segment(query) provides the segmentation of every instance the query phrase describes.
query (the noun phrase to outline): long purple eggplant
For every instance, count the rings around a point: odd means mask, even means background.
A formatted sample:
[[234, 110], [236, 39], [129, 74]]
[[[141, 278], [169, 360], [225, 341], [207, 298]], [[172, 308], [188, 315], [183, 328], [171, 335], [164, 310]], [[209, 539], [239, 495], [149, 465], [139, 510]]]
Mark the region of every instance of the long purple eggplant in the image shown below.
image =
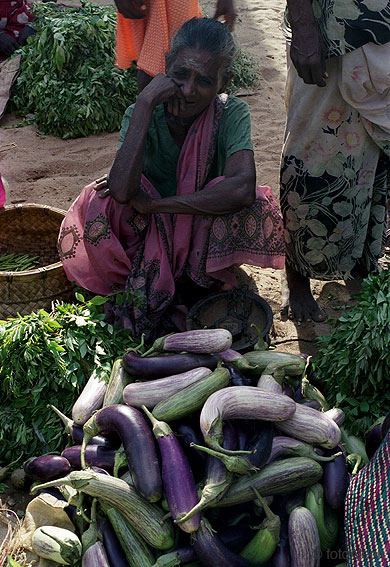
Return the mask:
[[201, 563], [205, 567], [253, 567], [253, 564], [231, 551], [223, 544], [221, 540], [213, 531], [208, 521], [204, 517], [200, 523], [200, 527], [194, 535], [193, 545], [197, 556]]
[[[103, 408], [94, 414], [84, 426], [84, 434], [83, 449], [87, 446], [89, 438], [100, 432], [105, 433], [115, 432], [120, 437], [136, 489], [143, 497], [151, 502], [157, 502], [162, 496], [162, 483], [155, 442], [148, 424], [140, 411], [129, 406], [117, 404]], [[82, 452], [81, 459], [82, 468], [85, 468]]]
[[108, 520], [104, 519], [104, 520], [98, 523], [98, 528], [103, 538], [103, 544], [106, 552], [110, 567], [129, 567], [129, 564], [124, 553], [114, 529], [111, 524]]
[[[197, 504], [199, 500], [193, 475], [183, 450], [168, 424], [157, 420], [144, 405], [143, 409], [149, 418], [153, 426], [153, 433], [157, 440], [160, 449], [162, 468], [162, 476], [165, 494], [169, 509], [174, 520], [179, 520], [185, 515]], [[180, 523], [180, 527], [184, 532], [192, 533], [198, 529], [200, 520], [200, 513], [197, 513], [190, 519], [185, 522]]]
[[320, 567], [320, 558], [321, 554], [319, 534], [315, 518], [311, 512], [306, 507], [297, 507], [291, 512], [288, 526], [290, 547], [291, 559], [291, 567], [301, 567], [305, 566], [316, 567]]
[[196, 480], [200, 480], [204, 478], [207, 459], [207, 455], [203, 452], [198, 451], [190, 445], [191, 443], [200, 444], [204, 441], [203, 440], [199, 429], [195, 427], [192, 423], [185, 421], [179, 421], [174, 424], [174, 432], [182, 447], [189, 462], [192, 471]]
[[383, 439], [382, 432], [382, 428], [384, 417], [374, 423], [368, 430], [365, 437], [365, 447], [368, 458], [371, 459], [379, 447]]
[[24, 463], [23, 467], [26, 475], [35, 480], [44, 482], [63, 477], [71, 471], [71, 464], [64, 456], [54, 455], [43, 455], [38, 457], [30, 459]]
[[150, 379], [161, 378], [175, 374], [182, 373], [200, 367], [206, 367], [214, 370], [217, 366], [219, 359], [218, 355], [204, 354], [196, 354], [192, 353], [182, 354], [181, 353], [175, 354], [147, 357], [143, 357], [131, 351], [127, 351], [123, 357], [123, 364], [128, 373], [135, 379]]
[[272, 447], [267, 463], [270, 463], [282, 458], [290, 456], [301, 457], [307, 457], [319, 462], [325, 462], [331, 461], [335, 458], [335, 454], [339, 451], [330, 452], [329, 455], [325, 455], [325, 450], [321, 454], [319, 449], [316, 450], [312, 445], [291, 437], [278, 435], [273, 438]]
[[[99, 467], [112, 474], [114, 467], [116, 451], [115, 450], [97, 445], [91, 445], [86, 447], [85, 454], [85, 464], [89, 467]], [[61, 455], [69, 461], [73, 469], [78, 470], [82, 469], [81, 461], [82, 445], [77, 445], [68, 447], [62, 451]]]
[[322, 482], [324, 490], [324, 496], [326, 501], [330, 508], [336, 510], [343, 507], [348, 485], [348, 473], [346, 457], [345, 453], [342, 452], [331, 461], [324, 464], [323, 471], [323, 478]]

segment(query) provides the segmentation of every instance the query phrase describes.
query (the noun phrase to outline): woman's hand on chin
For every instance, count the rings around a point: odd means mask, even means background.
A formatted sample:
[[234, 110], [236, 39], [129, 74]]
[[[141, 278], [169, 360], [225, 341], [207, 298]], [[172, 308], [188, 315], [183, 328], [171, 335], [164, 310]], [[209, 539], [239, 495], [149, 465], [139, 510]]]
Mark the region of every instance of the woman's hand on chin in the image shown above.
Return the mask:
[[137, 101], [155, 106], [162, 104], [168, 101], [175, 100], [175, 105], [180, 106], [180, 104], [185, 102], [183, 94], [179, 86], [175, 83], [173, 79], [164, 74], [157, 74], [152, 80], [142, 91], [138, 97]]

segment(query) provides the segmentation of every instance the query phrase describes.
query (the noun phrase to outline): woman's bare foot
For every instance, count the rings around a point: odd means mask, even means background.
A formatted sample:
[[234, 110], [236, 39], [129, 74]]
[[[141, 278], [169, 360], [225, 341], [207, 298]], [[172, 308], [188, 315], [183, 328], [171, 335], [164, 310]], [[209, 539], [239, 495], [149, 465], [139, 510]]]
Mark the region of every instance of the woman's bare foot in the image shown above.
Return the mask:
[[282, 297], [283, 298], [281, 310], [281, 314], [299, 322], [324, 322], [327, 318], [326, 314], [322, 311], [312, 295], [310, 287], [310, 279], [300, 274], [286, 264], [286, 277], [283, 284]]

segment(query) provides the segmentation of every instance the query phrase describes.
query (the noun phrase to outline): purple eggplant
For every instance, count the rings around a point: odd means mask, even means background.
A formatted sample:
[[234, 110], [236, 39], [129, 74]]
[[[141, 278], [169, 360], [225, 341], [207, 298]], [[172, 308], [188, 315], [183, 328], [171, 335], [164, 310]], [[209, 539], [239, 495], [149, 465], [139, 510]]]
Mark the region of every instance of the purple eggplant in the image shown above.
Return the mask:
[[129, 564], [124, 553], [114, 529], [111, 524], [108, 520], [104, 519], [104, 520], [98, 523], [98, 528], [103, 538], [103, 544], [106, 552], [110, 567], [129, 567]]
[[[81, 445], [83, 441], [84, 434], [82, 426], [75, 425], [73, 421], [65, 415], [53, 405], [48, 406], [59, 416], [65, 427], [65, 431], [72, 439], [75, 445]], [[89, 444], [93, 444], [113, 448], [119, 448], [120, 444], [120, 441], [116, 435], [112, 435], [108, 436], [95, 436], [89, 440]]]
[[180, 421], [174, 424], [174, 431], [185, 453], [195, 477], [203, 480], [205, 472], [207, 457], [205, 453], [196, 450], [195, 448], [191, 447], [191, 443], [200, 444], [202, 443], [203, 439], [199, 430], [188, 422]]
[[365, 447], [368, 458], [371, 459], [379, 447], [383, 439], [382, 430], [383, 422], [384, 418], [374, 423], [368, 430], [366, 434], [365, 441]]
[[[84, 432], [83, 451], [87, 446], [89, 438], [99, 433], [117, 433], [121, 440], [127, 460], [128, 466], [133, 478], [135, 487], [143, 497], [151, 502], [157, 502], [162, 496], [162, 486], [160, 470], [154, 438], [148, 425], [141, 412], [135, 408], [118, 404], [103, 408], [94, 414], [84, 426]], [[82, 468], [85, 468], [82, 450], [81, 459]]]
[[345, 452], [342, 452], [331, 461], [324, 463], [323, 470], [323, 477], [322, 482], [324, 490], [324, 498], [331, 509], [336, 510], [343, 507], [348, 485], [348, 472]]
[[143, 357], [129, 350], [123, 357], [123, 364], [128, 373], [135, 379], [150, 379], [161, 378], [185, 372], [200, 367], [206, 367], [212, 370], [216, 369], [219, 359], [218, 355], [206, 354], [194, 354], [194, 353], [163, 355], [159, 356]]
[[209, 567], [253, 567], [253, 564], [233, 552], [226, 547], [218, 536], [214, 533], [212, 528], [207, 520], [204, 517], [200, 522], [200, 527], [194, 535], [194, 540], [193, 544], [196, 554], [202, 565]]
[[316, 410], [321, 411], [322, 407], [320, 403], [316, 400], [311, 399], [307, 398], [303, 398], [299, 400], [298, 400], [297, 404], [298, 403], [305, 406], [309, 407]]
[[[184, 453], [177, 439], [168, 424], [157, 420], [144, 405], [143, 409], [149, 418], [153, 426], [153, 432], [157, 440], [160, 449], [164, 490], [169, 509], [174, 520], [179, 520], [184, 516], [197, 504], [199, 500], [193, 475]], [[198, 529], [200, 520], [200, 513], [197, 513], [188, 520], [180, 523], [180, 527], [184, 532], [192, 533]]]
[[[85, 457], [85, 462], [86, 466], [93, 467], [91, 466], [99, 467], [112, 474], [114, 466], [116, 452], [115, 450], [97, 445], [92, 445], [87, 447], [86, 446]], [[62, 451], [61, 455], [69, 461], [73, 469], [78, 470], [82, 470], [81, 461], [82, 445], [76, 445], [67, 448]]]
[[384, 439], [387, 433], [390, 428], [390, 413], [388, 413], [385, 418], [382, 425], [382, 438]]
[[68, 474], [71, 469], [71, 465], [66, 457], [57, 455], [45, 455], [30, 459], [24, 463], [23, 467], [26, 475], [35, 480], [44, 482], [60, 478]]
[[230, 376], [230, 384], [233, 386], [249, 386], [252, 384], [251, 380], [243, 375], [238, 369], [235, 365], [225, 361], [224, 366], [229, 370]]
[[289, 547], [288, 528], [288, 517], [286, 516], [281, 518], [281, 525], [280, 532], [279, 543], [271, 559], [271, 567], [291, 567], [291, 560]]

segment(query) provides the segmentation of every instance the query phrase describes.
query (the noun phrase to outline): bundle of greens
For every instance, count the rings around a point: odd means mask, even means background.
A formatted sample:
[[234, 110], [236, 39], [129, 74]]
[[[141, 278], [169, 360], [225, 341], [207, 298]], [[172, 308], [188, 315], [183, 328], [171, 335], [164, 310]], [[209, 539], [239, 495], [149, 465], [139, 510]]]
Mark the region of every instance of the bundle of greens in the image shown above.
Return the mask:
[[69, 416], [74, 402], [93, 369], [98, 369], [103, 377], [108, 380], [113, 361], [135, 344], [129, 332], [106, 323], [103, 305], [108, 299], [98, 296], [86, 301], [82, 295], [76, 294], [81, 303], [57, 304], [52, 314], [42, 310], [23, 317], [0, 322], [0, 387], [1, 391], [0, 414], [0, 461], [7, 463], [15, 459], [15, 455], [22, 455], [23, 459], [50, 451], [54, 451], [64, 446], [63, 427], [47, 404], [53, 404]]
[[52, 2], [35, 4], [34, 11], [37, 17], [35, 24], [38, 33], [30, 37], [26, 46], [21, 49], [23, 55], [20, 74], [13, 87], [11, 99], [13, 108], [21, 115], [33, 114], [35, 122], [43, 133], [58, 136], [62, 138], [72, 138], [119, 130], [124, 110], [134, 102], [137, 94], [137, 86], [135, 70], [121, 70], [114, 66], [115, 33], [116, 17], [114, 7], [103, 7], [82, 1], [81, 8], [73, 8], [57, 6]]
[[349, 311], [338, 318], [330, 335], [319, 339], [322, 345], [316, 363], [319, 380], [324, 384], [327, 401], [332, 405], [342, 406], [346, 416], [346, 427], [350, 432], [364, 437], [369, 427], [380, 417], [388, 413], [390, 405], [390, 273], [384, 270], [380, 275], [371, 275], [363, 282], [362, 289], [357, 298], [357, 303]]

